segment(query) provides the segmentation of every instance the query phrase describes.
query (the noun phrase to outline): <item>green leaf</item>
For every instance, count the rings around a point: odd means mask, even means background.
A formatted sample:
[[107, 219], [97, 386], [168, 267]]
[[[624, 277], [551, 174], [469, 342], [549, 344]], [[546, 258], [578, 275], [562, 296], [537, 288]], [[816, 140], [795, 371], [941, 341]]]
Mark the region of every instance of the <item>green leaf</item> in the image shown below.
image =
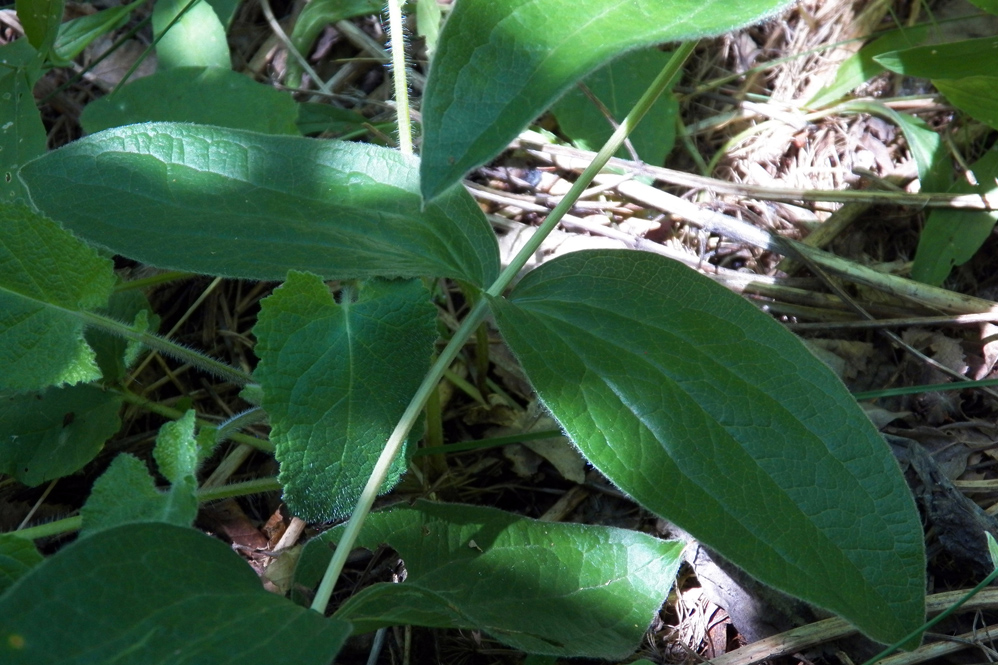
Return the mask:
[[64, 0], [16, 0], [15, 5], [18, 19], [24, 31], [25, 36], [34, 48], [43, 53], [48, 51], [55, 39], [63, 16]]
[[[128, 370], [136, 360], [143, 348], [141, 344], [95, 327], [89, 327], [84, 332], [86, 341], [95, 352], [98, 366], [105, 382], [118, 382], [126, 376]], [[148, 300], [141, 291], [130, 289], [112, 292], [108, 306], [97, 311], [98, 314], [115, 321], [130, 322], [130, 327], [137, 332], [156, 332], [160, 318], [152, 312]]]
[[650, 253], [606, 250], [577, 252], [555, 259], [525, 276], [508, 300], [489, 299], [499, 327], [544, 402], [592, 464], [643, 506], [675, 523], [766, 584], [840, 614], [877, 641], [893, 642], [920, 626], [924, 618], [924, 553], [921, 526], [914, 502], [890, 450], [839, 380], [782, 326], [728, 290], [677, 263]]
[[86, 106], [80, 118], [81, 124], [88, 133], [135, 123], [157, 121], [198, 123], [271, 134], [297, 135], [297, 104], [291, 96], [230, 70], [213, 67], [173, 67], [136, 80], [123, 87], [113, 95], [105, 96]]
[[933, 79], [957, 79], [975, 76], [993, 76], [998, 68], [998, 37], [988, 37], [948, 43], [919, 46], [880, 54], [874, 59], [889, 70], [909, 76]]
[[[537, 521], [491, 508], [419, 502], [414, 506], [369, 515], [356, 545], [373, 550], [384, 543], [395, 549], [405, 562], [407, 576], [404, 584], [374, 584], [355, 595], [340, 607], [335, 616], [353, 622], [357, 633], [398, 624], [482, 630], [510, 646], [535, 654], [615, 659], [631, 655], [670, 590], [682, 557], [683, 543], [659, 540], [642, 533], [609, 527]], [[296, 582], [314, 587], [331, 556], [329, 543], [339, 542], [341, 526], [308, 543], [296, 571]]]
[[195, 475], [199, 461], [199, 448], [195, 438], [195, 410], [188, 410], [179, 420], [164, 423], [160, 430], [153, 453], [159, 472], [173, 485]]
[[972, 4], [989, 13], [994, 15], [998, 15], [998, 0], [969, 0]]
[[42, 562], [43, 558], [31, 540], [19, 536], [15, 533], [1, 533], [0, 538], [0, 595], [4, 592], [18, 579]]
[[50, 388], [42, 392], [0, 396], [0, 473], [12, 475], [25, 485], [33, 486], [74, 473], [95, 458], [105, 443], [120, 427], [119, 413], [122, 403], [121, 397], [92, 385], [86, 384], [60, 388]]
[[939, 134], [929, 127], [924, 120], [908, 114], [897, 112], [884, 106], [887, 115], [902, 129], [918, 170], [921, 192], [943, 192], [951, 185], [952, 168], [948, 152]]
[[[604, 105], [617, 122], [621, 122], [670, 59], [671, 54], [654, 48], [628, 53], [586, 77], [583, 82]], [[579, 88], [572, 88], [552, 108], [560, 128], [577, 146], [587, 150], [598, 151], [610, 137], [614, 128], [592, 101]], [[642, 161], [651, 164], [662, 164], [673, 146], [679, 104], [671, 94], [664, 94], [652, 107], [642, 122], [629, 136], [635, 150]], [[622, 147], [615, 156], [630, 160], [630, 153]]]
[[18, 167], [46, 152], [46, 133], [32, 91], [39, 73], [37, 55], [25, 39], [0, 46], [0, 100], [5, 100], [0, 106], [0, 205], [11, 203], [25, 195], [22, 185], [16, 177]]
[[977, 76], [951, 80], [935, 79], [931, 82], [946, 98], [951, 104], [969, 115], [993, 128], [998, 128], [998, 77], [990, 76]]
[[[292, 43], [299, 53], [306, 55], [311, 52], [314, 42], [325, 27], [338, 21], [355, 17], [375, 14], [380, 15], [385, 6], [384, 0], [313, 0], [304, 6], [296, 21], [290, 37]], [[302, 71], [297, 59], [289, 57], [287, 63], [286, 83], [291, 87], [298, 87]]]
[[421, 169], [423, 198], [430, 201], [454, 185], [468, 171], [496, 156], [523, 128], [580, 79], [609, 60], [628, 51], [665, 42], [692, 39], [719, 34], [773, 14], [789, 4], [786, 0], [755, 0], [733, 3], [722, 0], [638, 0], [631, 2], [596, 0], [580, 3], [564, 0], [475, 0], [458, 2], [444, 25], [422, 103], [424, 137]]
[[874, 59], [879, 55], [922, 43], [928, 38], [933, 25], [920, 25], [891, 31], [873, 41], [839, 64], [834, 79], [805, 104], [809, 108], [821, 108], [837, 101], [851, 91], [885, 70], [884, 66]]
[[74, 542], [21, 578], [0, 600], [0, 660], [7, 665], [110, 663], [126, 665], [253, 662], [265, 653], [269, 665], [329, 665], [350, 631], [349, 624], [305, 609], [263, 589], [255, 573], [226, 544], [193, 530], [162, 524], [134, 524], [111, 529]]
[[430, 59], [435, 52], [439, 37], [442, 19], [440, 5], [437, 0], [417, 0], [416, 9], [417, 35], [423, 39], [427, 55]]
[[[161, 39], [155, 44], [159, 69], [178, 67], [218, 67], [231, 70], [231, 60], [224, 27], [210, 3], [196, 0], [156, 0], [152, 18], [154, 34]], [[183, 12], [182, 16], [170, 27], [171, 22]]]
[[[942, 285], [954, 266], [961, 265], [973, 257], [990, 235], [998, 218], [998, 212], [945, 209], [933, 209], [928, 216], [920, 237], [911, 272], [912, 279], [937, 286]], [[964, 178], [959, 178], [949, 190], [953, 193], [977, 193], [983, 196], [994, 196], [998, 174], [998, 149], [993, 148], [970, 167], [969, 172], [979, 185], [974, 187]]]
[[105, 472], [95, 481], [90, 495], [81, 510], [82, 525], [81, 534], [86, 535], [131, 523], [156, 521], [188, 528], [196, 517], [198, 506], [196, 495], [197, 484], [193, 476], [184, 477], [167, 492], [159, 492], [144, 462], [127, 452], [117, 456]]
[[457, 191], [421, 209], [416, 160], [392, 150], [361, 144], [264, 135], [214, 127], [156, 123], [109, 130], [77, 141], [23, 166], [20, 173], [34, 204], [80, 235], [117, 253], [160, 267], [253, 279], [280, 280], [292, 269], [312, 272], [329, 279], [383, 276], [459, 278], [480, 286], [494, 281], [499, 265], [496, 238], [480, 209], [467, 192]]
[[[355, 301], [346, 291], [338, 305], [323, 282], [313, 275], [290, 273], [287, 282], [262, 302], [261, 311], [254, 333], [258, 340], [255, 351], [261, 360], [253, 376], [264, 389], [264, 408], [271, 415], [272, 435], [281, 469], [279, 477], [287, 504], [293, 513], [310, 522], [325, 521], [346, 515], [357, 500], [387, 439], [429, 368], [436, 332], [436, 311], [420, 281], [391, 282], [379, 280], [362, 285]], [[382, 491], [391, 490], [405, 469], [406, 460], [398, 458]]]
[[20, 205], [2, 205], [0, 209], [0, 365], [4, 370], [0, 377], [0, 388], [19, 391], [37, 390], [52, 385], [90, 381], [100, 378], [93, 352], [83, 339], [82, 324], [72, 312], [100, 307], [106, 304], [114, 279], [111, 262], [102, 258], [58, 225]]
[[936, 88], [956, 107], [994, 128], [998, 128], [998, 91], [998, 77], [994, 76], [998, 68], [998, 38], [989, 37], [942, 44], [937, 44], [884, 53], [875, 59], [892, 71], [907, 75], [931, 79]]
[[53, 49], [53, 59], [58, 66], [69, 66], [70, 61], [78, 55], [91, 43], [99, 37], [115, 29], [125, 22], [133, 10], [144, 2], [144, 0], [136, 0], [131, 3], [113, 7], [71, 20], [61, 25]]
[[998, 543], [990, 532], [985, 532], [990, 557], [994, 568], [998, 569]]

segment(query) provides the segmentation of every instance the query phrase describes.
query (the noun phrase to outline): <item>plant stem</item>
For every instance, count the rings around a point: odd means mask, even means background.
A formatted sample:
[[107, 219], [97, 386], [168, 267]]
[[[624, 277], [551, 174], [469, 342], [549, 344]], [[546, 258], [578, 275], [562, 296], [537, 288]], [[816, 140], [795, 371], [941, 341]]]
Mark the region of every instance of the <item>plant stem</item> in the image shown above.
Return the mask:
[[396, 104], [399, 144], [401, 154], [413, 155], [413, 147], [407, 84], [405, 33], [400, 0], [388, 0], [388, 5], [390, 44], [392, 59], [392, 69]]
[[[259, 493], [280, 490], [281, 486], [276, 477], [265, 477], [197, 491], [197, 499], [199, 503], [240, 496], [246, 496]], [[74, 516], [35, 526], [8, 532], [23, 538], [32, 540], [64, 534], [79, 530], [82, 525], [82, 519], [80, 515]]]
[[188, 363], [238, 385], [245, 385], [252, 382], [252, 377], [241, 369], [233, 367], [199, 352], [180, 345], [146, 331], [140, 331], [124, 323], [91, 312], [79, 311], [74, 313], [82, 319], [86, 325], [96, 327], [129, 340], [134, 341], [155, 350]]
[[[347, 523], [311, 605], [312, 610], [324, 613], [336, 582], [393, 461], [397, 455], [428, 398], [447, 369], [487, 314], [489, 297], [478, 299], [423, 380], [385, 446]], [[499, 297], [540, 246], [545, 239], [622, 144], [624, 140], [662, 93], [670, 86], [697, 43], [689, 42], [681, 45], [654, 81], [562, 200], [486, 292], [491, 298]]]

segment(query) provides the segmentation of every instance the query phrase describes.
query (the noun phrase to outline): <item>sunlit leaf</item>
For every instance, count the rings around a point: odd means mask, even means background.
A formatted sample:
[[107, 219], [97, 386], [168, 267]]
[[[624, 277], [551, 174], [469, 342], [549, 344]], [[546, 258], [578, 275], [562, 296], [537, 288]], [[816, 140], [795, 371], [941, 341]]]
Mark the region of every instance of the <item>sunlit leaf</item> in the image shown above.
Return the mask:
[[839, 380], [791, 334], [765, 314], [713, 281], [675, 262], [650, 253], [606, 250], [571, 253], [528, 273], [507, 299], [490, 299], [500, 329], [542, 399], [592, 464], [643, 506], [671, 520], [763, 582], [842, 615], [874, 639], [893, 643], [919, 626], [924, 618], [924, 554], [921, 524], [914, 502], [889, 448]]

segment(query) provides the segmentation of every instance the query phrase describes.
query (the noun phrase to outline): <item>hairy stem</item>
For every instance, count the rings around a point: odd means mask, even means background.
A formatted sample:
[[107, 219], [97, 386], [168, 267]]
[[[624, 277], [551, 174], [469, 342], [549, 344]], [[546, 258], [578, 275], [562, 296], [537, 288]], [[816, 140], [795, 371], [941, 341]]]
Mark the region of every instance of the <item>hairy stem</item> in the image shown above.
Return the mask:
[[155, 350], [188, 363], [238, 385], [245, 385], [252, 382], [252, 376], [240, 369], [229, 365], [195, 350], [185, 347], [149, 332], [138, 330], [122, 322], [90, 312], [81, 311], [76, 313], [86, 325], [99, 328], [113, 334], [138, 343]]
[[397, 116], [399, 144], [400, 152], [406, 155], [413, 155], [413, 146], [407, 83], [406, 57], [404, 24], [401, 8], [401, 0], [388, 0], [390, 47], [392, 58], [392, 67]]

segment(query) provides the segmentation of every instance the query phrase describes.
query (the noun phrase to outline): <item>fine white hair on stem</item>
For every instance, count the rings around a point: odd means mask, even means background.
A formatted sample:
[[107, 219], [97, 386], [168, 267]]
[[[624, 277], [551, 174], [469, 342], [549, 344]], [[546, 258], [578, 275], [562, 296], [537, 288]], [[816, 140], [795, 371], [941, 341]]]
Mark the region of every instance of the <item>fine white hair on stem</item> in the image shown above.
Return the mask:
[[389, 19], [388, 23], [389, 45], [391, 60], [389, 71], [393, 77], [397, 110], [399, 148], [402, 153], [408, 155], [413, 155], [412, 133], [409, 112], [409, 107], [407, 81], [407, 47], [405, 30], [401, 7], [401, 0], [388, 0], [386, 9]]

